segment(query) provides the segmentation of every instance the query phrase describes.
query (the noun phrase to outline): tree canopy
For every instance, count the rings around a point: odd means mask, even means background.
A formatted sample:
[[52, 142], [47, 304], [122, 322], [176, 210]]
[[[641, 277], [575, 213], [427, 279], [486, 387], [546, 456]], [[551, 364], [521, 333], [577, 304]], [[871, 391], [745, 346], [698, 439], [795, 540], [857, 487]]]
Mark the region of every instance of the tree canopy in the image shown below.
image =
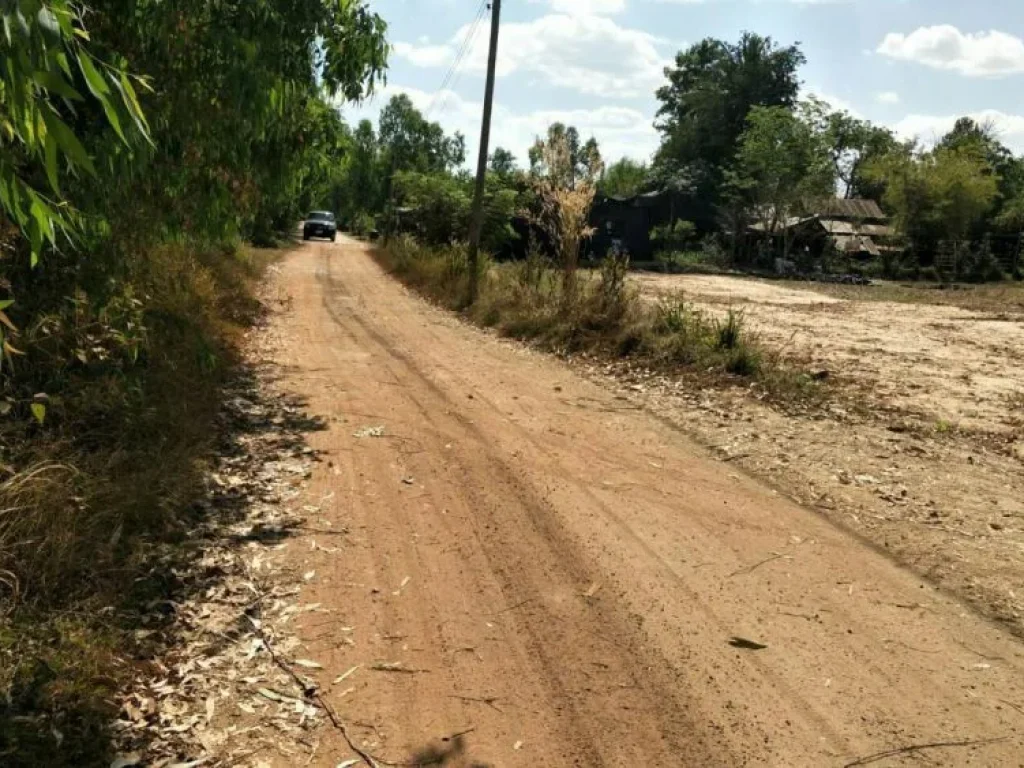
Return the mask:
[[750, 111], [755, 107], [782, 107], [790, 110], [795, 104], [799, 90], [797, 70], [806, 61], [798, 45], [783, 47], [770, 38], [747, 32], [735, 43], [708, 38], [677, 54], [674, 66], [664, 70], [668, 82], [655, 93], [661, 103], [657, 115], [656, 127], [663, 136], [655, 161], [660, 173], [686, 173], [711, 206], [719, 201], [724, 170], [733, 160]]
[[599, 192], [610, 197], [625, 198], [634, 196], [642, 191], [648, 181], [649, 171], [647, 164], [625, 157], [606, 167], [599, 183]]
[[559, 185], [569, 189], [574, 189], [579, 181], [593, 182], [603, 169], [603, 161], [597, 141], [592, 137], [582, 144], [578, 129], [556, 122], [549, 126], [546, 137], [538, 137], [529, 151], [531, 171], [536, 175], [546, 176]]

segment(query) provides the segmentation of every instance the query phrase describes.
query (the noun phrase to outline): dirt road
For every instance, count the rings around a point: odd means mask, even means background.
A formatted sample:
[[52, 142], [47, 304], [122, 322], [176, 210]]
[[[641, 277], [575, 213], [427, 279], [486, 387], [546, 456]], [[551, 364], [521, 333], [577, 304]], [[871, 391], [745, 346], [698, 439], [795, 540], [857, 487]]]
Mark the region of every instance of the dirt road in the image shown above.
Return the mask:
[[[1019, 642], [857, 539], [710, 457], [674, 428], [548, 358], [478, 332], [420, 301], [384, 274], [360, 243], [307, 244], [290, 256], [277, 277], [292, 306], [276, 320], [285, 388], [307, 398], [309, 412], [327, 420], [328, 428], [309, 437], [322, 459], [309, 484], [314, 533], [288, 551], [308, 578], [301, 600], [325, 608], [301, 618], [302, 655], [324, 666], [314, 674], [357, 745], [390, 761], [407, 761], [428, 749], [465, 748], [451, 765], [542, 766], [845, 766], [879, 753], [933, 743], [979, 742], [905, 751], [870, 764], [1024, 766], [1024, 651]], [[334, 766], [355, 756], [338, 732], [324, 738], [313, 764]]]

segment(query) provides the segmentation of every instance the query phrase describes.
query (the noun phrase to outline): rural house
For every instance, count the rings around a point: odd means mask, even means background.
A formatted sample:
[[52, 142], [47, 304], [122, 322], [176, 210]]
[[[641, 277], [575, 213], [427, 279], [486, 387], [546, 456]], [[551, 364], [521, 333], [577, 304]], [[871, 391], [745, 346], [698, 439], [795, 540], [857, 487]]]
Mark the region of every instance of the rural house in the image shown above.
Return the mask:
[[805, 216], [791, 218], [776, 224], [754, 223], [748, 230], [752, 236], [761, 239], [767, 234], [771, 241], [789, 246], [789, 253], [808, 251], [815, 257], [819, 257], [828, 249], [841, 254], [867, 259], [880, 256], [885, 252], [901, 251], [896, 232], [877, 203], [873, 200], [832, 198], [812, 207], [812, 212]]

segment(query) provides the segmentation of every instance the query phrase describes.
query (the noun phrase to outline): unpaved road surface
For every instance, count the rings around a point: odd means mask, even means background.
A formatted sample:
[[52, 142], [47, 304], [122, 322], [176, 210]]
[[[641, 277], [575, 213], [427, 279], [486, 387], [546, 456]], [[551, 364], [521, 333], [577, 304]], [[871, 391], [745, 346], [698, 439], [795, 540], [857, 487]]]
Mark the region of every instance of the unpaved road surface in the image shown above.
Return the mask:
[[[390, 761], [408, 761], [428, 750], [463, 749], [449, 765], [542, 766], [845, 766], [877, 753], [939, 742], [979, 742], [895, 753], [871, 765], [1024, 765], [1024, 652], [1019, 641], [856, 538], [714, 458], [675, 428], [558, 362], [470, 328], [421, 301], [384, 274], [361, 243], [307, 244], [287, 258], [277, 278], [292, 302], [276, 320], [284, 388], [306, 399], [308, 410], [328, 425], [308, 438], [320, 457], [307, 491], [313, 510], [304, 539], [284, 552], [307, 577], [300, 600], [324, 607], [299, 619], [300, 655], [324, 666], [313, 672], [356, 745]], [[332, 767], [356, 757], [338, 731], [328, 731], [311, 764]]]

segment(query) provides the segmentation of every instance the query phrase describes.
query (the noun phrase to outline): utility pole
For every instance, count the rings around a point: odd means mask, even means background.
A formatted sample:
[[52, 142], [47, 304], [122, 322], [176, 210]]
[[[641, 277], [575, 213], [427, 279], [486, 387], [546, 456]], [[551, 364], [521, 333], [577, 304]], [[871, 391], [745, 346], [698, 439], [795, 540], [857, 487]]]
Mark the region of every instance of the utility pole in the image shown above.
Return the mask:
[[499, 32], [501, 0], [492, 0], [491, 7], [492, 13], [489, 51], [478, 164], [471, 223], [469, 253], [470, 285], [470, 302], [477, 298], [479, 275], [479, 251], [483, 218], [483, 202], [486, 174], [489, 155], [489, 142], [495, 81], [495, 74]]

